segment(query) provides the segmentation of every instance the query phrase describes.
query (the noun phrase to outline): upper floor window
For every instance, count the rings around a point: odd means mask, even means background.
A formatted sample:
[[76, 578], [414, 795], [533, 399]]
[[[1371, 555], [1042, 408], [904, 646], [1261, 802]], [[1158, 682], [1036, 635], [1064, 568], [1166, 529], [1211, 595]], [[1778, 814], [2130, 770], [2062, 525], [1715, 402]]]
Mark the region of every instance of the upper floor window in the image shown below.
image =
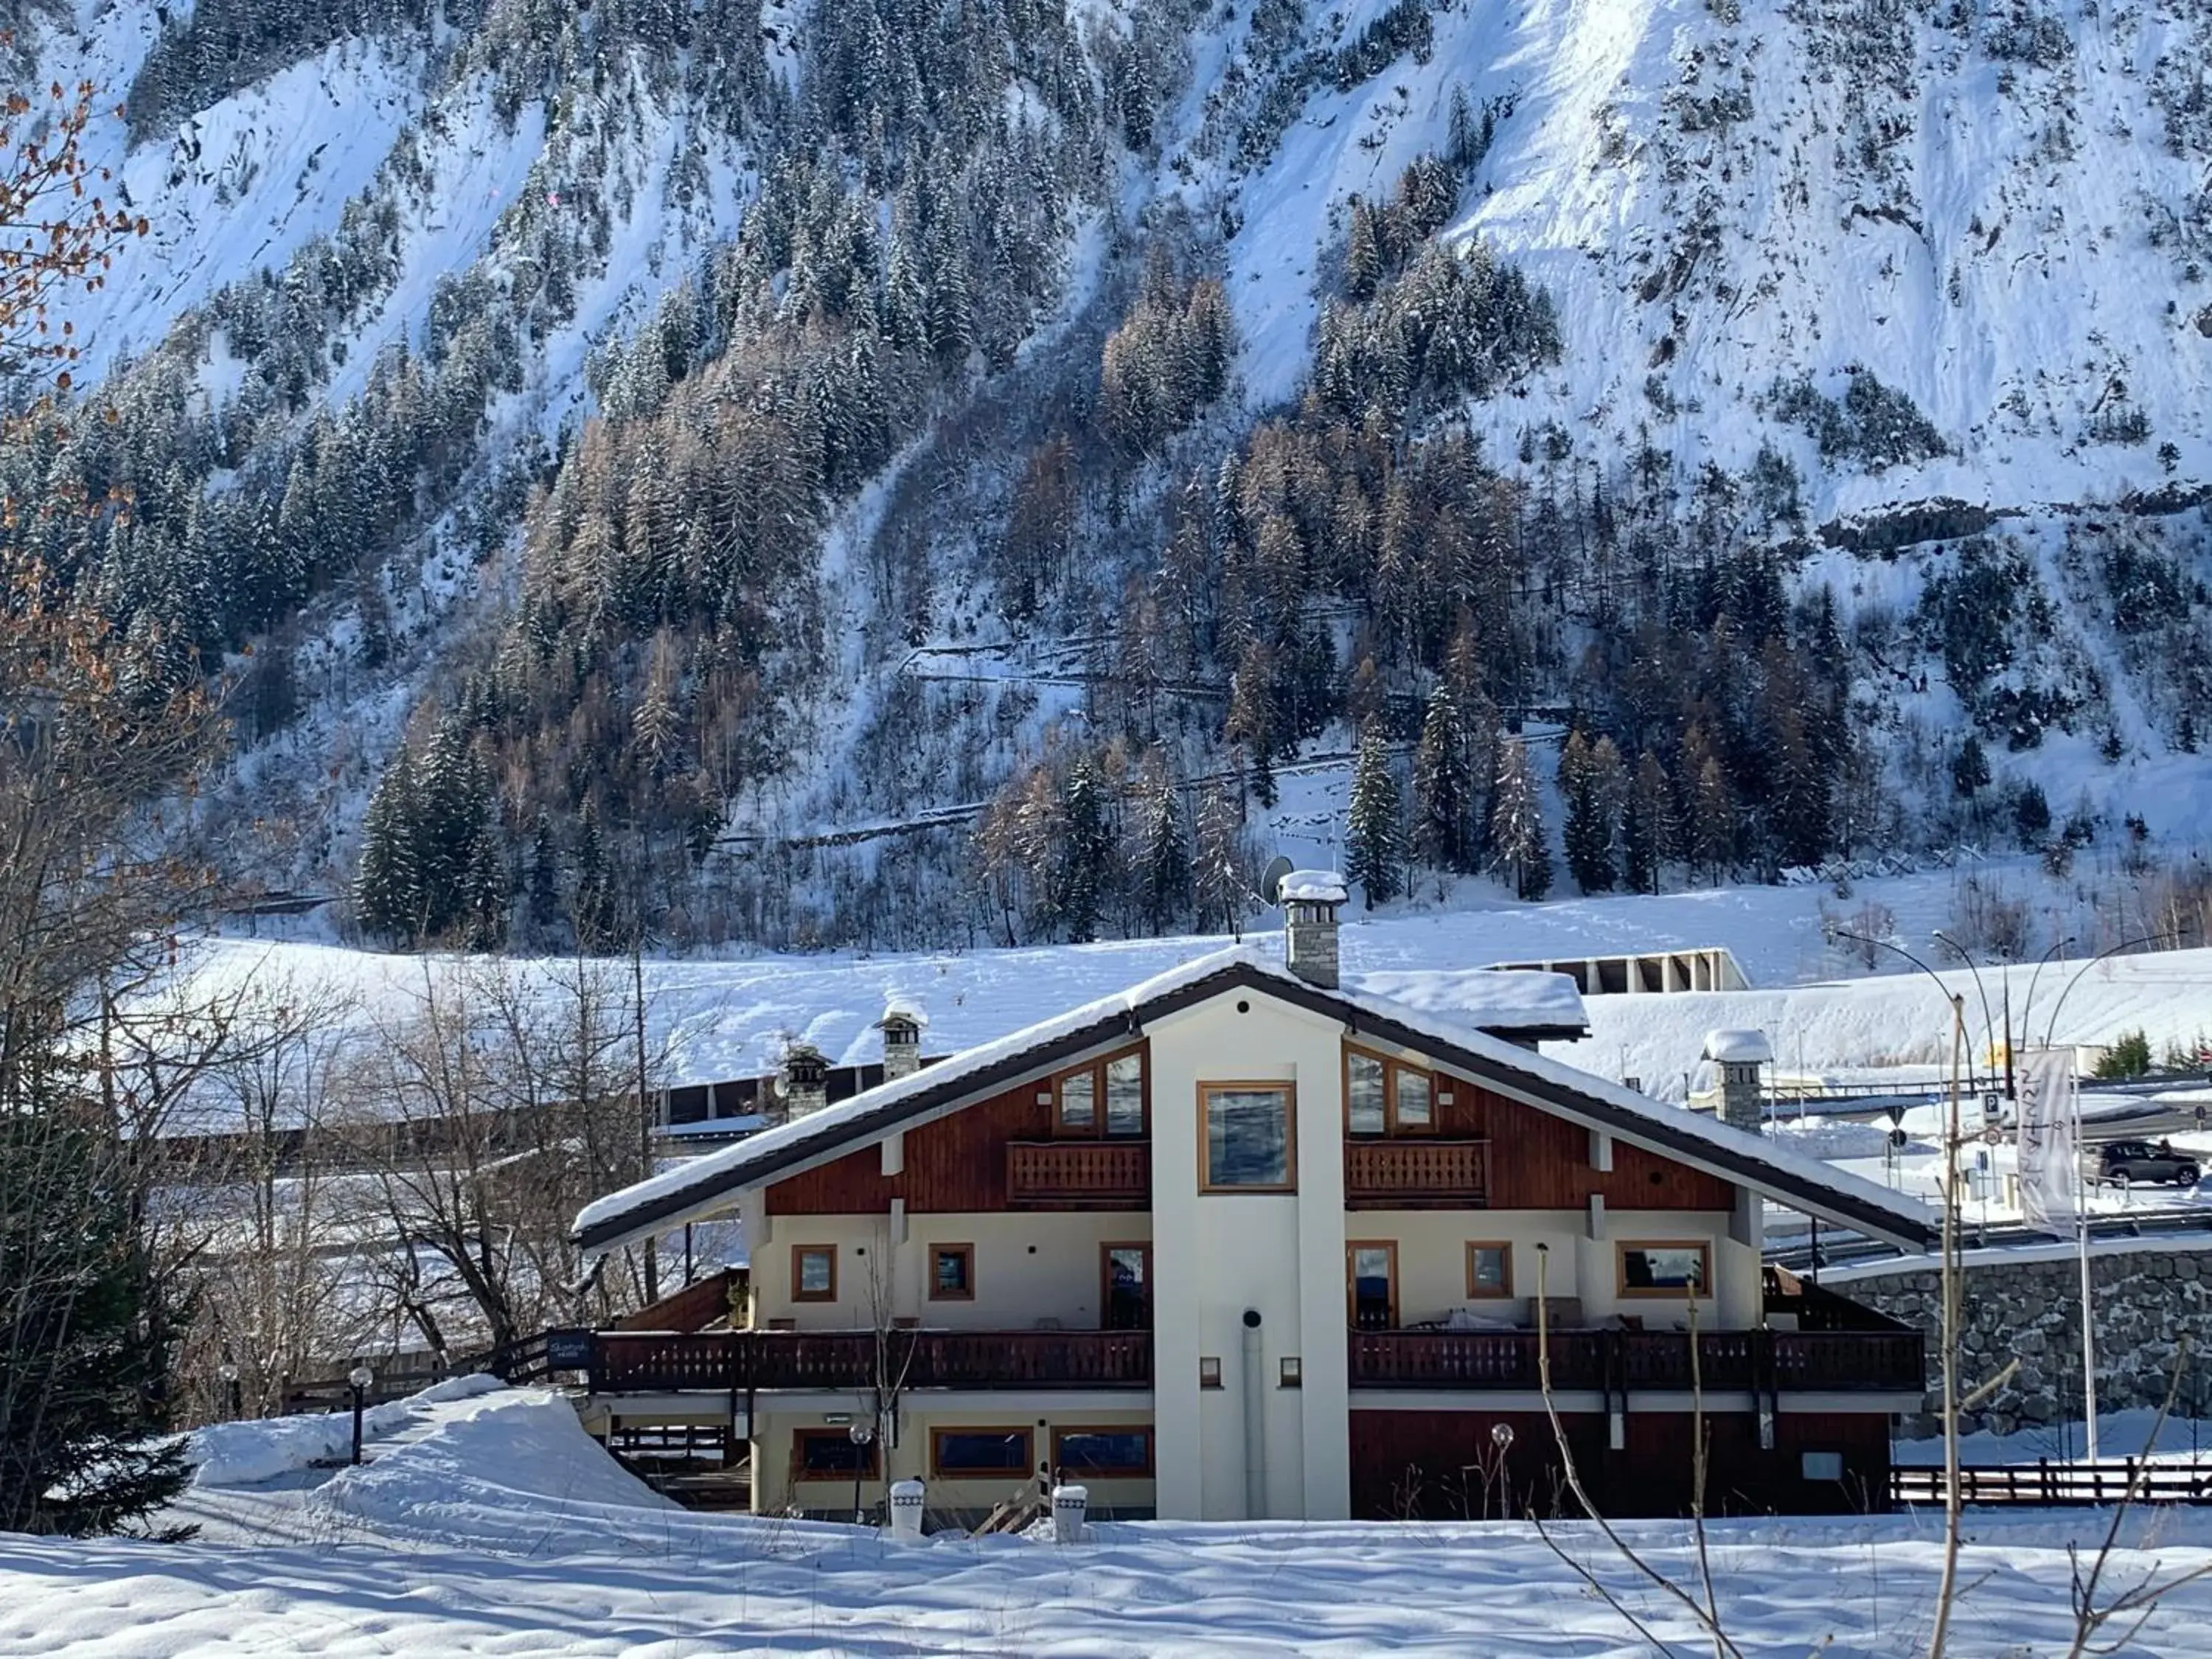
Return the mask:
[[793, 1247], [792, 1299], [795, 1302], [835, 1302], [837, 1298], [836, 1248], [832, 1245], [800, 1245]]
[[1142, 1048], [1097, 1060], [1060, 1075], [1054, 1083], [1054, 1134], [1071, 1137], [1140, 1137], [1146, 1128], [1146, 1091]]
[[1291, 1192], [1296, 1190], [1296, 1159], [1293, 1085], [1286, 1082], [1200, 1084], [1201, 1185], [1202, 1191]]
[[1679, 1299], [1709, 1295], [1711, 1280], [1711, 1247], [1705, 1242], [1622, 1243], [1619, 1247], [1619, 1294], [1623, 1297], [1667, 1297]]
[[1418, 1065], [1347, 1046], [1345, 1077], [1347, 1131], [1355, 1137], [1430, 1133], [1436, 1127], [1436, 1091], [1433, 1073]]

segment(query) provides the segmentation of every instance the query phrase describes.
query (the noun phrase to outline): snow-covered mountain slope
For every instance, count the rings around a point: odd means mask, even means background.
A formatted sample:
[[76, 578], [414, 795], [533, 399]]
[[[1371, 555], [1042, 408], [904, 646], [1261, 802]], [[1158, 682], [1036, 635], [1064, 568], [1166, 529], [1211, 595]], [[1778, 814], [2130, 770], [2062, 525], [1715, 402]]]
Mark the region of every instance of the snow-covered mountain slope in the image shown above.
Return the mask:
[[[545, 914], [574, 909], [586, 805], [694, 848], [694, 871], [662, 877], [687, 939], [925, 944], [1005, 931], [972, 878], [975, 814], [1052, 737], [1161, 756], [1193, 805], [1208, 777], [1244, 781], [1250, 720], [1230, 707], [1255, 605], [1285, 652], [1327, 649], [1285, 754], [1348, 754], [1362, 713], [1387, 707], [1407, 749], [1449, 630], [1393, 621], [1375, 580], [1385, 485], [1309, 400], [1332, 327], [1370, 380], [1393, 376], [1391, 331], [1423, 330], [1417, 255], [1432, 243], [1526, 277], [1540, 322], [1457, 380], [1425, 369], [1382, 402], [1400, 466], [1462, 428], [1496, 469], [1504, 552], [1487, 695], [1541, 746], [1567, 713], [1660, 755], [1686, 821], [1698, 762], [1680, 744], [1714, 719], [1746, 813], [1768, 811], [1748, 684], [1636, 729], [1592, 700], [1638, 629], [1670, 629], [1711, 652], [1715, 562], [1778, 558], [1788, 599], [1832, 595], [1844, 662], [1826, 665], [1867, 752], [1838, 799], [1876, 802], [1832, 846], [2008, 842], [2022, 788], [2106, 835], [2135, 813], [2154, 839], [2193, 842], [2207, 794], [2195, 744], [2212, 719], [2212, 606], [2196, 502], [2212, 485], [2204, 60], [2212, 3], [1969, 0], [1367, 0], [996, 6], [927, 19], [889, 6], [631, 1], [573, 12], [499, 0], [286, 17], [252, 5], [76, 0], [27, 17], [25, 74], [130, 101], [87, 137], [153, 229], [66, 311], [125, 416], [125, 441], [87, 470], [138, 503], [133, 533], [83, 549], [125, 624], [147, 613], [231, 663], [251, 700], [234, 761], [192, 819], [226, 866], [264, 885], [338, 890], [354, 878], [366, 805], [408, 733], [465, 718], [499, 791], [497, 837], [517, 906], [541, 854], [562, 865]], [[1243, 452], [1261, 422], [1304, 433], [1332, 477], [1283, 494], [1303, 543], [1282, 577], [1232, 579]], [[1185, 337], [1194, 284], [1218, 276], [1233, 330], [1222, 383], [1130, 432], [1127, 365]], [[1206, 524], [1189, 645], [1132, 714], [1126, 663], [1177, 601], [1165, 545], [1181, 519]], [[1322, 760], [1252, 839], [1340, 841], [1347, 768]], [[1425, 199], [1363, 287], [1360, 216], [1396, 213], [1418, 163]], [[1966, 731], [1990, 748], [1987, 787], [1952, 787]], [[804, 450], [795, 478], [757, 482], [762, 445]], [[1717, 862], [1771, 869], [1781, 855], [1761, 830]], [[652, 730], [653, 756], [611, 776], [604, 757]], [[655, 468], [697, 439], [716, 460]]]
[[[1486, 237], [1553, 294], [1566, 339], [1559, 366], [1477, 416], [1500, 453], [1551, 421], [1602, 459], [1655, 443], [1687, 474], [1707, 461], [1741, 474], [1766, 442], [1796, 459], [1822, 518], [1942, 495], [2000, 508], [2110, 501], [2212, 474], [2205, 390], [2212, 356], [2212, 288], [2207, 288], [2200, 75], [2208, 20], [2201, 5], [1857, 4], [1846, 0], [1535, 0], [1521, 7], [1467, 5], [1437, 11], [1431, 52], [1348, 90], [1310, 98], [1264, 170], [1237, 186], [1231, 291], [1245, 329], [1248, 386], [1264, 403], [1293, 391], [1316, 312], [1315, 272], [1352, 196], [1383, 197], [1417, 155], [1443, 148], [1453, 94], [1504, 110], [1472, 201], [1448, 234]], [[1904, 395], [1932, 427], [1943, 451], [1881, 466], [1808, 434], [1780, 407], [1776, 385], [1809, 376], [1814, 392], [1839, 401], [1858, 372]]]

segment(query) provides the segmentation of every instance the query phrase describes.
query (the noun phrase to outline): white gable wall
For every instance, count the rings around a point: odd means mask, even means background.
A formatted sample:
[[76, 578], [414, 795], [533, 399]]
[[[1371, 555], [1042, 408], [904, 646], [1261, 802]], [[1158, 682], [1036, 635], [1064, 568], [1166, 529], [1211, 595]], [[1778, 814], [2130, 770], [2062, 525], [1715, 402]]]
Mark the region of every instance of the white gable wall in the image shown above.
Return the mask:
[[[1342, 1156], [1341, 1024], [1250, 992], [1233, 992], [1149, 1024], [1152, 1070], [1155, 1375], [1158, 1513], [1212, 1519], [1346, 1517], [1350, 1502]], [[1291, 1194], [1200, 1193], [1200, 1084], [1283, 1079], [1297, 1085], [1297, 1191]], [[1262, 1412], [1267, 1491], [1256, 1510], [1248, 1499], [1245, 1451], [1247, 1383], [1243, 1316], [1248, 1308], [1260, 1313], [1257, 1397]], [[1200, 1390], [1198, 1363], [1203, 1355], [1221, 1359], [1223, 1388]], [[1291, 1355], [1302, 1361], [1303, 1388], [1279, 1387], [1279, 1360]]]

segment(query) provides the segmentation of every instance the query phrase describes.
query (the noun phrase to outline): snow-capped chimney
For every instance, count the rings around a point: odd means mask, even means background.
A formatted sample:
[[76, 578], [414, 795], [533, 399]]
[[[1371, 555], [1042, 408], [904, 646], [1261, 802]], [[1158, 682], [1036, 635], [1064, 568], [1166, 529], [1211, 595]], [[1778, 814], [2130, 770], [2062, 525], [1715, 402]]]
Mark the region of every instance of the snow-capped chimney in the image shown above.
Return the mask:
[[884, 1080], [890, 1081], [912, 1075], [919, 1069], [921, 1034], [926, 1024], [922, 1015], [910, 1005], [895, 1002], [889, 1006], [877, 1027], [883, 1034]]
[[799, 1119], [823, 1109], [827, 1104], [826, 1090], [827, 1056], [811, 1044], [799, 1041], [787, 1048], [781, 1070], [786, 1121]]
[[1719, 1067], [1721, 1099], [1718, 1115], [1724, 1122], [1757, 1133], [1762, 1127], [1764, 1114], [1759, 1078], [1760, 1067], [1772, 1059], [1771, 1045], [1765, 1032], [1756, 1030], [1723, 1029], [1708, 1032], [1702, 1056]]
[[1340, 985], [1339, 910], [1348, 896], [1343, 877], [1334, 872], [1294, 871], [1282, 878], [1277, 896], [1285, 914], [1285, 962], [1294, 974], [1315, 985], [1333, 990]]

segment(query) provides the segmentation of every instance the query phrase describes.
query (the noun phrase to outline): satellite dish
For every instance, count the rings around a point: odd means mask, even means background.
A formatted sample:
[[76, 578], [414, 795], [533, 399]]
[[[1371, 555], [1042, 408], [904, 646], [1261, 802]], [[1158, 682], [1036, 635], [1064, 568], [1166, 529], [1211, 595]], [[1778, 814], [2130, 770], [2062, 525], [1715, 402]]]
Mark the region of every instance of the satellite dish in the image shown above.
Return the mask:
[[1267, 866], [1261, 877], [1259, 890], [1263, 901], [1269, 906], [1279, 905], [1280, 884], [1296, 867], [1288, 856], [1278, 855]]

